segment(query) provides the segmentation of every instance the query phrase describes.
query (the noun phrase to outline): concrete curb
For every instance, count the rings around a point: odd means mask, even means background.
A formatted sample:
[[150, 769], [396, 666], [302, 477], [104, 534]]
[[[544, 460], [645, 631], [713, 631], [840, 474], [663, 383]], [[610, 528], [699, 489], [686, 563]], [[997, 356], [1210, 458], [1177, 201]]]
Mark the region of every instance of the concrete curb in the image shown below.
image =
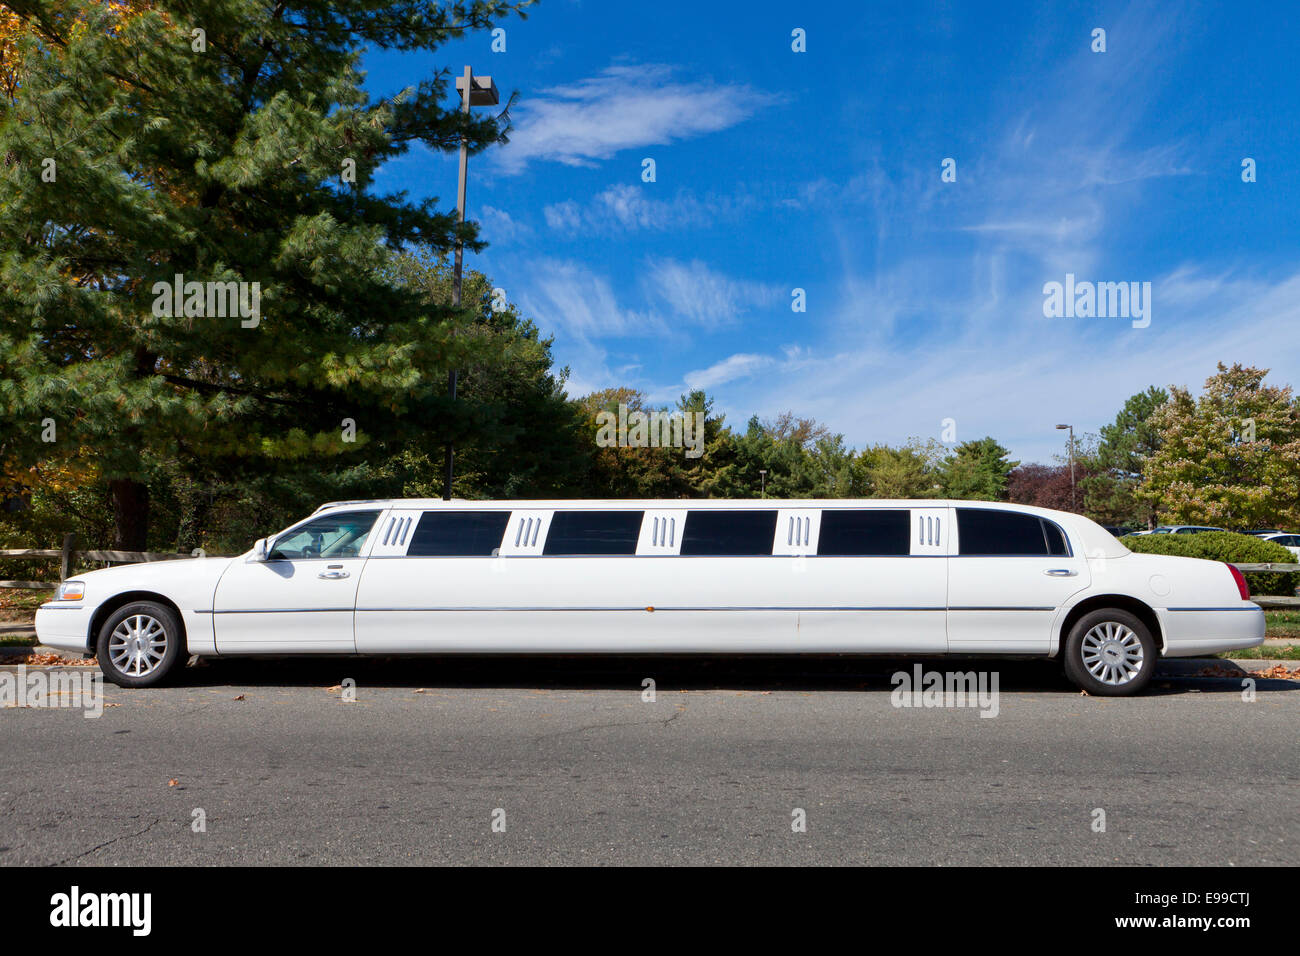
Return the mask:
[[[1160, 660], [1155, 675], [1156, 680], [1162, 677], [1209, 677], [1221, 679], [1234, 677], [1239, 674], [1244, 676], [1267, 671], [1279, 665], [1283, 666], [1290, 670], [1300, 670], [1300, 661], [1243, 659], [1197, 658], [1173, 658]], [[1224, 673], [1207, 676], [1201, 672], [1211, 668]]]
[[[0, 667], [10, 667], [22, 662], [28, 654], [53, 655], [67, 659], [76, 659], [78, 655], [65, 651], [42, 645], [34, 646], [0, 646]], [[36, 667], [40, 667], [48, 665], [30, 665]]]

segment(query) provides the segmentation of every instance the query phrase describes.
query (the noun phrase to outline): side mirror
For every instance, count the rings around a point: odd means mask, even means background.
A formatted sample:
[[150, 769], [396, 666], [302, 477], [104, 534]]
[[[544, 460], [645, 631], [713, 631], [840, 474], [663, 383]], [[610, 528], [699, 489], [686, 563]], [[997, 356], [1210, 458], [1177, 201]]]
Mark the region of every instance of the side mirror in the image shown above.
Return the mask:
[[264, 538], [257, 540], [253, 546], [252, 552], [254, 561], [263, 562], [268, 561], [268, 539]]

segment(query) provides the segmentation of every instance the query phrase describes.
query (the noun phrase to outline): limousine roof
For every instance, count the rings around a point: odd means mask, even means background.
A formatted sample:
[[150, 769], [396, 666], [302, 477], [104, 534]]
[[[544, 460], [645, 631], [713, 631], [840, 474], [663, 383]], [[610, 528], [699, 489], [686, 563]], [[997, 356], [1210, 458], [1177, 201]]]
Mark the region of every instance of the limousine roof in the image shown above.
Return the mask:
[[421, 498], [417, 499], [366, 499], [330, 502], [319, 507], [315, 513], [364, 505], [424, 510], [596, 510], [707, 509], [711, 508], [767, 510], [785, 508], [843, 509], [871, 509], [949, 507], [962, 507], [1012, 511], [1039, 515], [1064, 526], [1081, 542], [1088, 556], [1114, 558], [1129, 554], [1129, 550], [1106, 530], [1086, 517], [1072, 513], [1022, 504], [954, 499], [582, 499], [563, 499], [495, 500]]

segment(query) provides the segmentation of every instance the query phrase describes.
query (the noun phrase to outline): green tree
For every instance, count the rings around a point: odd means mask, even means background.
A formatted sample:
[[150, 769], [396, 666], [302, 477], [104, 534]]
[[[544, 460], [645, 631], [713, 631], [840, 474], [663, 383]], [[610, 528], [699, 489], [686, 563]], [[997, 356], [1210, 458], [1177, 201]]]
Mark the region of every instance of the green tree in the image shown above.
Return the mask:
[[723, 448], [715, 460], [711, 491], [720, 497], [755, 498], [763, 494], [775, 498], [807, 498], [840, 497], [849, 493], [853, 485], [852, 452], [845, 447], [842, 435], [831, 433], [827, 427], [810, 418], [800, 418], [786, 411], [770, 421], [761, 421], [758, 416], [751, 417], [743, 433], [723, 435]]
[[[456, 435], [453, 494], [458, 497], [562, 497], [582, 494], [591, 465], [590, 435], [584, 430], [582, 412], [563, 392], [568, 369], [553, 370], [552, 344], [483, 273], [471, 270], [464, 274], [461, 287], [466, 319], [458, 327], [458, 341], [480, 358], [458, 369], [457, 402], [466, 404]], [[443, 448], [428, 440], [405, 446], [401, 451], [402, 485], [397, 493], [411, 497], [442, 496], [445, 480]], [[403, 284], [423, 290], [433, 308], [450, 310], [454, 272], [446, 259], [405, 254], [400, 256], [396, 268]]]
[[580, 440], [590, 462], [586, 483], [589, 495], [600, 497], [676, 497], [684, 493], [687, 483], [683, 473], [684, 449], [621, 444], [627, 437], [617, 435], [617, 425], [612, 436], [617, 444], [597, 445], [602, 413], [626, 424], [629, 416], [657, 412], [667, 414], [667, 409], [651, 405], [642, 391], [624, 387], [614, 387], [591, 393], [577, 400], [575, 404], [582, 422]]
[[1217, 373], [1206, 380], [1204, 392], [1195, 399], [1186, 388], [1172, 387], [1170, 401], [1153, 412], [1149, 421], [1158, 433], [1159, 447], [1147, 460], [1139, 493], [1168, 520], [1242, 528], [1300, 523], [1300, 405], [1290, 388], [1263, 384], [1268, 370], [1234, 364], [1230, 368], [1219, 362]]
[[1008, 459], [1009, 451], [989, 436], [981, 439], [966, 441], [957, 446], [953, 454], [940, 464], [939, 470], [944, 496], [956, 499], [997, 501], [1004, 500], [1009, 473], [1020, 464]]
[[944, 453], [942, 445], [932, 439], [923, 444], [919, 439], [913, 439], [903, 446], [873, 445], [862, 450], [853, 461], [853, 495], [886, 499], [939, 498], [943, 493], [938, 467]]
[[1169, 401], [1169, 394], [1165, 389], [1153, 386], [1128, 398], [1112, 423], [1101, 428], [1096, 446], [1079, 457], [1087, 463], [1087, 476], [1079, 483], [1085, 493], [1088, 513], [1108, 524], [1136, 524], [1154, 527], [1156, 514], [1151, 502], [1138, 497], [1136, 493], [1147, 461], [1159, 450], [1160, 434], [1151, 421], [1153, 413]]
[[[442, 72], [395, 96], [372, 101], [362, 87], [359, 59], [365, 47], [418, 51], [490, 26], [520, 6], [489, 0], [435, 4], [422, 0], [156, 0], [136, 6], [85, 0], [8, 0], [25, 31], [15, 41], [19, 77], [0, 118], [0, 416], [28, 437], [48, 418], [57, 423], [58, 443], [41, 451], [30, 437], [10, 442], [28, 463], [34, 454], [86, 448], [112, 492], [117, 547], [147, 546], [149, 457], [173, 459], [191, 476], [271, 475], [280, 470], [347, 472], [364, 458], [396, 455], [404, 446], [464, 436], [477, 414], [468, 401], [450, 404], [444, 395], [447, 368], [483, 367], [482, 337], [452, 333], [470, 320], [429, 304], [426, 294], [398, 279], [395, 255], [413, 243], [444, 253], [460, 235], [471, 249], [481, 248], [473, 226], [457, 227], [453, 213], [373, 190], [374, 170], [418, 142], [434, 150], [485, 148], [506, 136], [504, 120], [446, 109], [449, 75]], [[261, 293], [257, 315], [220, 313], [203, 294], [170, 304], [161, 298], [179, 273], [186, 282], [239, 283], [249, 313]]]

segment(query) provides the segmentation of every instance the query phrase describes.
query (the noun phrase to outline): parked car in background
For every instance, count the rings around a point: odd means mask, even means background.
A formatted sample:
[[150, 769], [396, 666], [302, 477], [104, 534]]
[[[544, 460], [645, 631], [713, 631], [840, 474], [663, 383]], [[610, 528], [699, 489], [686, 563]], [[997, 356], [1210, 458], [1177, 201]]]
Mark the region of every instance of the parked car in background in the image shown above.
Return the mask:
[[1126, 535], [1135, 533], [1137, 529], [1125, 526], [1103, 526], [1107, 531], [1116, 537], [1122, 537]]
[[1285, 534], [1289, 533], [1281, 529], [1258, 529], [1241, 532], [1248, 535], [1262, 537], [1279, 534]]
[[1300, 560], [1300, 534], [1283, 532], [1281, 533], [1270, 533], [1259, 536], [1266, 540], [1282, 545], [1293, 553]]
[[125, 687], [155, 685], [176, 672], [189, 657], [282, 654], [941, 654], [1056, 658], [1071, 680], [1094, 696], [1135, 694], [1149, 681], [1159, 657], [1193, 656], [1256, 646], [1264, 641], [1265, 619], [1237, 568], [1217, 561], [1133, 552], [1083, 515], [982, 501], [768, 500], [461, 501], [387, 500], [335, 502], [236, 557], [184, 559], [92, 571], [65, 582], [35, 616], [40, 642], [64, 650], [95, 653], [106, 678]]
[[1154, 534], [1189, 534], [1227, 530], [1219, 527], [1205, 526], [1172, 525], [1170, 526], [1159, 526], [1154, 529], [1147, 531], [1132, 532], [1139, 535]]

